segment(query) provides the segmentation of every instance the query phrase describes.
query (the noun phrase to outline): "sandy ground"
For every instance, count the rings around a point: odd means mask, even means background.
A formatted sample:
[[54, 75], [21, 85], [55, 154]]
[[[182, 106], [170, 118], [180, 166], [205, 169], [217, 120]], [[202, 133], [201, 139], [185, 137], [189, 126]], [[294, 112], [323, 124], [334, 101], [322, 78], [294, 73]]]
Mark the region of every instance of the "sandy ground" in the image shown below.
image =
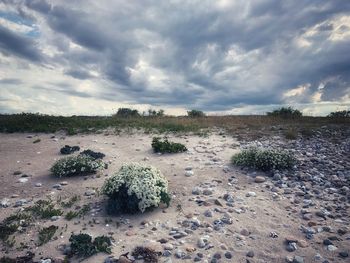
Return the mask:
[[[92, 211], [82, 219], [67, 221], [63, 217], [57, 221], [43, 220], [38, 222], [25, 233], [16, 235], [16, 246], [9, 251], [8, 256], [23, 255], [27, 249], [16, 249], [21, 241], [27, 243], [31, 250], [36, 253], [36, 258], [64, 258], [59, 248], [61, 244], [67, 244], [71, 232], [79, 233], [80, 231], [94, 235], [112, 235], [115, 240], [112, 250], [115, 257], [132, 250], [135, 246], [163, 238], [169, 239], [169, 243], [174, 244], [174, 252], [178, 248], [184, 250], [193, 247], [197, 251], [185, 253], [194, 254], [201, 251], [209, 261], [215, 252], [231, 251], [233, 259], [222, 258], [219, 262], [247, 262], [246, 252], [253, 249], [255, 256], [248, 262], [285, 262], [285, 257], [297, 255], [304, 257], [305, 262], [314, 262], [314, 256], [318, 253], [332, 262], [349, 262], [336, 256], [338, 252], [327, 251], [322, 244], [322, 232], [317, 238], [307, 241], [307, 246], [291, 253], [286, 251], [284, 241], [287, 236], [293, 236], [300, 240], [306, 239], [299, 229], [305, 223], [287, 197], [282, 195], [279, 200], [275, 200], [269, 188], [273, 184], [268, 180], [261, 184], [254, 183], [252, 178], [243, 174], [237, 169], [230, 165], [230, 157], [239, 150], [239, 144], [233, 137], [213, 134], [206, 138], [195, 136], [169, 137], [174, 141], [184, 143], [189, 149], [188, 153], [158, 155], [153, 153], [151, 148], [152, 134], [116, 135], [102, 134], [67, 136], [56, 134], [53, 140], [53, 134], [0, 134], [0, 199], [9, 198], [12, 204], [9, 208], [1, 208], [1, 220], [19, 209], [12, 206], [18, 199], [36, 200], [45, 199], [49, 196], [54, 200], [60, 199], [64, 200], [74, 195], [82, 196], [79, 205], [89, 203], [93, 207]], [[114, 217], [109, 216], [104, 212], [105, 200], [103, 196], [88, 197], [83, 194], [88, 190], [101, 188], [106, 177], [117, 171], [124, 162], [141, 162], [153, 165], [160, 169], [169, 181], [169, 187], [174, 196], [170, 207], [132, 216]], [[81, 150], [89, 149], [106, 153], [105, 161], [109, 163], [109, 167], [97, 176], [65, 178], [60, 179], [50, 175], [49, 169], [56, 160], [63, 157], [58, 150], [66, 144], [80, 146]], [[215, 219], [219, 219], [230, 209], [234, 224], [225, 226], [223, 231], [212, 231], [206, 227], [201, 227], [188, 236], [178, 240], [171, 239], [169, 233], [172, 226], [181, 228], [181, 222], [190, 217], [197, 217], [205, 226], [205, 222], [212, 223]], [[56, 239], [40, 247], [35, 246], [38, 229], [52, 224], [60, 226]], [[239, 214], [226, 205], [222, 197], [226, 193], [231, 193], [236, 199], [233, 209], [243, 208], [247, 212]], [[192, 196], [192, 188], [200, 185], [211, 188], [214, 194], [207, 196]], [[214, 247], [208, 250], [197, 248], [197, 238], [208, 235]], [[83, 262], [103, 262], [107, 255], [100, 253]], [[17, 182], [21, 175], [12, 175], [17, 170], [30, 176], [28, 182], [24, 183]], [[69, 183], [60, 191], [53, 189], [53, 185], [64, 181]], [[202, 215], [207, 208], [214, 210], [214, 216], [209, 218]], [[192, 177], [185, 177], [185, 168], [191, 166], [194, 172]], [[193, 255], [191, 260], [180, 260], [173, 256], [171, 261], [193, 262]], [[196, 198], [206, 201], [201, 207], [195, 202]], [[257, 197], [245, 197], [249, 191], [254, 191]], [[240, 235], [243, 228], [250, 232], [249, 236]], [[343, 227], [342, 223], [332, 222], [334, 228]], [[235, 184], [229, 184], [228, 179], [233, 176], [236, 180]], [[278, 234], [277, 238], [269, 237], [272, 231]], [[216, 199], [223, 203], [222, 207], [214, 203]], [[42, 187], [35, 187], [35, 183], [42, 183]], [[149, 222], [145, 227], [140, 224], [145, 221]], [[37, 138], [42, 140], [38, 143], [32, 143]], [[229, 171], [224, 171], [223, 167], [229, 167]], [[163, 256], [160, 263], [167, 259]], [[15, 193], [19, 197], [11, 198]], [[106, 219], [113, 220], [106, 224]], [[348, 241], [342, 245], [350, 245]]]

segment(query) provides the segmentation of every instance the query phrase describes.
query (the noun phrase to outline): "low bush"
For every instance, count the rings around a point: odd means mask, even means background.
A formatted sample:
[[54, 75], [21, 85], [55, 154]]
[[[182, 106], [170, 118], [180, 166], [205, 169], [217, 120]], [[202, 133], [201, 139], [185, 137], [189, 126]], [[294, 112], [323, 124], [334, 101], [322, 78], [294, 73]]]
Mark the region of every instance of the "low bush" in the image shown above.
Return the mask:
[[349, 111], [345, 110], [341, 111], [339, 111], [331, 112], [328, 116], [328, 117], [335, 118], [349, 118], [350, 116], [350, 109]]
[[60, 153], [66, 155], [70, 154], [76, 151], [80, 151], [80, 147], [78, 146], [72, 146], [66, 145], [60, 149]]
[[105, 156], [106, 155], [100, 152], [96, 152], [89, 149], [87, 150], [85, 150], [80, 153], [82, 155], [84, 155], [89, 156], [95, 160], [99, 159], [103, 159]]
[[78, 217], [82, 217], [87, 214], [90, 210], [90, 205], [87, 204], [85, 205], [80, 209], [75, 211], [71, 211], [67, 212], [66, 216], [65, 214], [65, 219], [69, 221], [73, 219], [74, 218]]
[[104, 252], [110, 254], [111, 252], [110, 245], [111, 247], [111, 241], [109, 237], [103, 236], [96, 237], [93, 242], [91, 235], [82, 233], [77, 235], [73, 234], [72, 234], [69, 240], [72, 243], [70, 244], [71, 250], [71, 255], [69, 256], [73, 256], [84, 257], [84, 258], [89, 257], [99, 252]]
[[126, 118], [135, 117], [139, 117], [140, 115], [138, 111], [139, 110], [135, 110], [128, 108], [119, 108], [115, 116], [118, 117]]
[[282, 107], [280, 108], [275, 110], [271, 112], [267, 112], [267, 115], [270, 116], [284, 118], [298, 118], [302, 116], [302, 113], [298, 110], [291, 107]]
[[94, 173], [103, 168], [104, 167], [104, 163], [100, 160], [94, 160], [92, 157], [84, 155], [79, 155], [77, 156], [71, 156], [63, 158], [59, 160], [52, 166], [50, 172], [51, 170], [52, 174], [58, 177], [68, 176], [83, 175]]
[[163, 176], [159, 170], [152, 166], [146, 165], [142, 165], [138, 163], [132, 163], [130, 164], [124, 164], [118, 172], [106, 180], [102, 188], [102, 193], [106, 194], [109, 198], [107, 208], [107, 212], [110, 214], [131, 213], [135, 213], [139, 211], [143, 212], [154, 207], [158, 207], [161, 202], [167, 204], [169, 207], [170, 200], [170, 196], [168, 193], [168, 180]]
[[55, 234], [58, 228], [58, 226], [52, 225], [48, 227], [46, 227], [44, 228], [39, 231], [39, 239], [38, 246], [40, 246], [44, 244], [49, 242]]
[[188, 151], [184, 144], [179, 143], [169, 142], [167, 138], [165, 138], [162, 142], [161, 139], [158, 137], [154, 137], [152, 141], [152, 147], [155, 153], [175, 153]]
[[204, 112], [199, 110], [193, 110], [195, 109], [188, 111], [187, 110], [188, 117], [195, 117], [193, 118], [200, 117], [205, 117], [205, 113]]
[[295, 165], [296, 161], [295, 157], [291, 154], [287, 152], [278, 150], [274, 150], [270, 149], [266, 150], [255, 148], [249, 148], [237, 154], [232, 157], [232, 163], [235, 165], [254, 168], [255, 169], [264, 171], [277, 170], [290, 169]]

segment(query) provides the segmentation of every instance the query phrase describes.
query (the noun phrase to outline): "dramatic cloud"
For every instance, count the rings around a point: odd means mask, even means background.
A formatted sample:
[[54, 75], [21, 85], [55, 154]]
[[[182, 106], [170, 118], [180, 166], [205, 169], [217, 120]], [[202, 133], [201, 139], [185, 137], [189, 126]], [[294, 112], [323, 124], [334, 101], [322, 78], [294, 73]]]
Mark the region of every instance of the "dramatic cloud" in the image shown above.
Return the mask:
[[107, 114], [121, 106], [130, 106], [142, 110], [152, 107], [164, 108], [169, 113], [184, 113], [187, 108], [196, 108], [210, 112], [247, 113], [261, 113], [281, 105], [292, 105], [312, 114], [325, 114], [331, 110], [343, 109], [350, 106], [350, 2], [341, 0], [317, 1], [240, 0], [236, 1], [222, 0], [214, 1], [192, 0], [160, 1], [152, 0], [128, 2], [124, 1], [64, 0], [60, 1], [38, 0], [1, 0], [0, 5], [0, 83], [1, 87], [0, 108], [1, 112], [36, 111], [60, 114]]

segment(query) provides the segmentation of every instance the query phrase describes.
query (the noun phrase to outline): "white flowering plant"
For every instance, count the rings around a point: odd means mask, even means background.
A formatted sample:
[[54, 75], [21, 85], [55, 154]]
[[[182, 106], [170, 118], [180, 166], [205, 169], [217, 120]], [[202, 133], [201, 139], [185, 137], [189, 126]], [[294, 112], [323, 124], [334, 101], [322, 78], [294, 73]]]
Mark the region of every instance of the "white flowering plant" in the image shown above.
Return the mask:
[[160, 203], [164, 203], [169, 207], [170, 200], [170, 196], [168, 193], [168, 181], [158, 169], [152, 166], [138, 163], [129, 163], [122, 166], [118, 172], [106, 180], [102, 188], [102, 192], [109, 197], [107, 208], [107, 212], [110, 214], [119, 214], [124, 212], [129, 213], [135, 213], [139, 211], [143, 212], [151, 208], [158, 207]]
[[94, 173], [95, 173], [99, 170], [104, 169], [102, 168], [106, 165], [100, 160], [96, 160], [93, 158], [89, 156], [85, 155], [79, 155], [75, 156], [71, 156], [63, 158], [59, 160], [52, 166], [50, 170], [52, 174], [58, 177], [68, 176], [83, 175]]
[[231, 160], [234, 165], [249, 167], [259, 170], [265, 171], [289, 169], [293, 167], [296, 163], [296, 158], [290, 153], [286, 151], [273, 149], [261, 149], [254, 147], [245, 149], [241, 152], [233, 156]]

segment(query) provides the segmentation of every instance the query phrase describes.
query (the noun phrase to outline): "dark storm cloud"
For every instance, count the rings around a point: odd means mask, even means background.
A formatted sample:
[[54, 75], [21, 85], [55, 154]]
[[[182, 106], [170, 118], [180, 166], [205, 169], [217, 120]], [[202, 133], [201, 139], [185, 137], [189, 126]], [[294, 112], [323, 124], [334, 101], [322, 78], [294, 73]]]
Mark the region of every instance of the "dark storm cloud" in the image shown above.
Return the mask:
[[23, 36], [13, 32], [6, 28], [0, 25], [0, 50], [3, 54], [8, 55], [12, 55], [23, 58], [27, 59], [34, 62], [40, 62], [43, 58], [41, 53], [37, 46], [37, 43], [31, 38]]
[[[350, 84], [350, 44], [349, 37], [332, 39], [334, 32], [345, 36], [350, 30], [349, 20], [338, 22], [341, 16], [350, 16], [350, 1], [337, 0], [329, 1], [260, 0], [256, 1], [179, 1], [175, 2], [151, 0], [135, 2], [117, 1], [61, 1], [28, 0], [14, 2], [17, 8], [44, 21], [43, 27], [48, 27], [52, 32], [47, 42], [60, 52], [46, 59], [55, 66], [62, 68], [63, 76], [70, 76], [79, 80], [107, 81], [111, 84], [107, 87], [96, 87], [95, 95], [105, 100], [112, 100], [121, 96], [135, 103], [144, 103], [185, 107], [193, 105], [204, 110], [225, 110], [240, 105], [264, 105], [284, 103], [286, 92], [301, 85], [308, 85], [307, 92], [298, 99], [304, 103], [310, 102], [312, 95], [323, 85], [321, 100], [338, 101], [348, 93]], [[4, 35], [6, 40], [0, 46], [3, 51], [33, 61], [40, 61], [42, 56], [36, 47], [35, 42], [1, 27], [0, 36]], [[84, 92], [76, 92], [74, 86], [63, 88], [58, 86], [57, 91], [74, 96], [84, 96]], [[99, 78], [94, 77], [88, 72], [92, 70], [99, 74]], [[81, 47], [72, 49], [71, 42]]]

